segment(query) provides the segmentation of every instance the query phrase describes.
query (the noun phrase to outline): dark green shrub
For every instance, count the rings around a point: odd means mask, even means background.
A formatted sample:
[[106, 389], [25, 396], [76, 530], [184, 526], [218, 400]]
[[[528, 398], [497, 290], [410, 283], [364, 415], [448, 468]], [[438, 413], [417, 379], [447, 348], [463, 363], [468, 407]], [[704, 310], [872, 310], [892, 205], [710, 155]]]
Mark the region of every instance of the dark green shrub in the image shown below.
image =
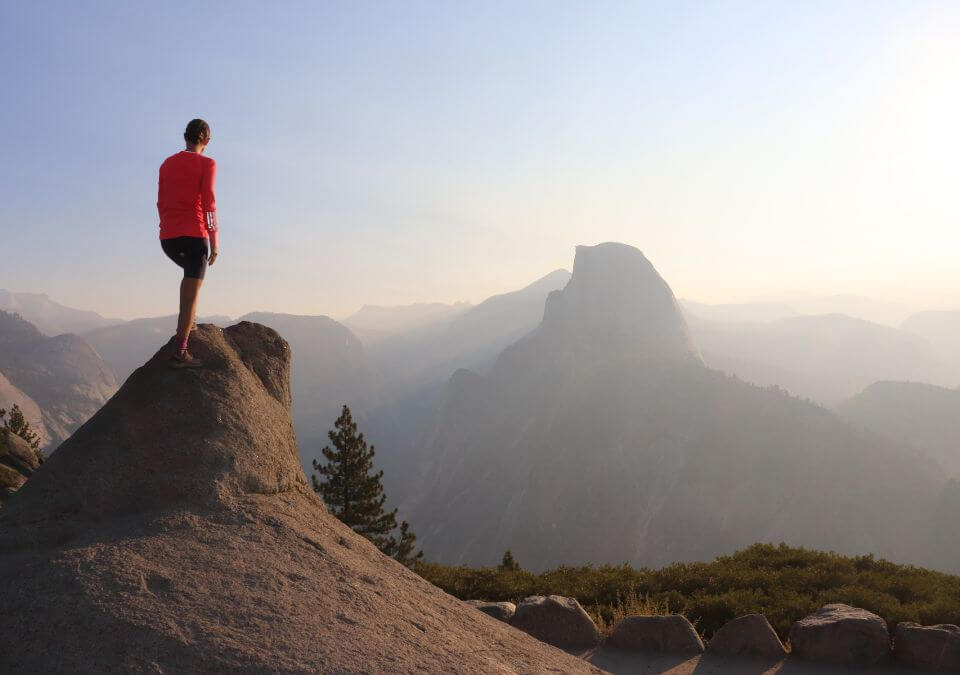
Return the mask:
[[658, 570], [636, 569], [626, 565], [560, 567], [537, 574], [517, 569], [451, 567], [420, 561], [414, 569], [430, 582], [461, 599], [479, 599], [516, 602], [531, 594], [556, 594], [574, 597], [594, 616], [601, 628], [608, 629], [618, 618], [634, 613], [680, 612], [693, 621], [707, 638], [730, 618], [750, 613], [763, 613], [781, 638], [785, 640], [792, 624], [827, 603], [842, 602], [871, 610], [884, 618], [892, 631], [898, 621], [960, 624], [960, 577], [879, 559], [871, 555], [852, 557], [784, 545], [756, 544], [730, 555], [718, 557], [713, 562], [675, 563]]

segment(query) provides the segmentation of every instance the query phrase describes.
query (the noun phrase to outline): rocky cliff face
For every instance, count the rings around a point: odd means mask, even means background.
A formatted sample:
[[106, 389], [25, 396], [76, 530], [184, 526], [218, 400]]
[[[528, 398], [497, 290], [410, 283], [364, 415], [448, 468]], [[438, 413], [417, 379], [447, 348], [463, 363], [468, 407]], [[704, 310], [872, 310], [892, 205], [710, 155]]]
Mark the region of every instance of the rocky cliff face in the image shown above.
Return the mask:
[[607, 243], [596, 246], [577, 246], [572, 277], [562, 290], [552, 292], [547, 299], [542, 323], [535, 338], [544, 347], [558, 349], [581, 358], [588, 357], [601, 360], [695, 361], [699, 359], [684, 318], [671, 289], [641, 252], [633, 247], [617, 243]]
[[0, 370], [12, 384], [27, 394], [40, 408], [42, 421], [49, 440], [55, 445], [65, 439], [103, 405], [117, 389], [117, 383], [111, 369], [88, 343], [77, 335], [65, 334], [49, 337], [44, 336], [31, 324], [14, 314], [0, 312]]
[[565, 563], [620, 562], [657, 566], [677, 560], [709, 559], [761, 540], [855, 553], [873, 552], [899, 560], [949, 569], [956, 563], [934, 552], [933, 506], [943, 479], [933, 462], [901, 445], [863, 434], [822, 408], [738, 381], [702, 365], [668, 286], [638, 250], [616, 244], [578, 248], [572, 281], [548, 300], [543, 321], [536, 330], [504, 351], [489, 376], [460, 372], [452, 378], [441, 415], [427, 439], [417, 486], [420, 500], [408, 514], [428, 554], [443, 562], [490, 565], [508, 548], [528, 567], [541, 568]]
[[197, 371], [169, 371], [163, 350], [130, 377], [118, 393], [53, 456], [0, 511], [0, 594], [4, 599], [0, 628], [10, 649], [0, 650], [0, 670], [7, 672], [192, 672], [196, 671], [295, 672], [501, 672], [588, 672], [587, 664], [508, 627], [445, 594], [384, 555], [327, 513], [302, 473], [289, 408], [290, 347], [275, 332], [257, 324], [242, 323], [224, 330], [201, 324], [191, 349], [208, 365]]
[[300, 444], [303, 468], [309, 470], [312, 459], [322, 457], [321, 448], [329, 442], [327, 435], [345, 403], [355, 411], [358, 419], [363, 420], [365, 413], [375, 405], [380, 389], [380, 379], [370, 363], [359, 339], [344, 325], [326, 316], [310, 316], [257, 312], [245, 315], [240, 319], [261, 323], [283, 334], [292, 346], [292, 380], [293, 404], [292, 413]]

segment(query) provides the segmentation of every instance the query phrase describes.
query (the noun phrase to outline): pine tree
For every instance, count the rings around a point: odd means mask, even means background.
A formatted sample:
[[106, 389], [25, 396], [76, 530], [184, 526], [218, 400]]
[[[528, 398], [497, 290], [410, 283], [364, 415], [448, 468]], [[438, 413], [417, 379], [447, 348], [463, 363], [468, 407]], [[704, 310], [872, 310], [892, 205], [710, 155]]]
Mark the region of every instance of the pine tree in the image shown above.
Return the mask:
[[520, 567], [513, 557], [511, 552], [508, 548], [503, 555], [502, 560], [498, 568], [500, 571], [516, 571], [520, 570]]
[[421, 557], [423, 552], [412, 555], [416, 536], [409, 531], [407, 521], [401, 523], [399, 540], [389, 534], [397, 528], [396, 511], [384, 512], [385, 498], [382, 482], [383, 471], [373, 472], [374, 445], [368, 446], [362, 433], [359, 433], [348, 406], [344, 405], [340, 416], [328, 436], [333, 447], [326, 446], [321, 450], [327, 461], [323, 466], [314, 458], [312, 466], [322, 477], [312, 474], [313, 489], [322, 496], [331, 513], [358, 533], [370, 540], [383, 552], [408, 565]]

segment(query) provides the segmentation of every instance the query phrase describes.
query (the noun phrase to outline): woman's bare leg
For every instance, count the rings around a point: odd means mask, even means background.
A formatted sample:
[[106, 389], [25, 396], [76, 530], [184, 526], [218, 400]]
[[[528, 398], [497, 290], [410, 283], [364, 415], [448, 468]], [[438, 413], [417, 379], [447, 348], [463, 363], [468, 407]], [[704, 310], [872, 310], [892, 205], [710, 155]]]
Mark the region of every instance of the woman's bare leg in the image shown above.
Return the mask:
[[177, 337], [182, 340], [188, 338], [196, 317], [196, 313], [198, 301], [199, 290], [202, 284], [202, 279], [188, 278], [184, 277], [181, 283], [180, 292], [180, 310], [177, 329]]

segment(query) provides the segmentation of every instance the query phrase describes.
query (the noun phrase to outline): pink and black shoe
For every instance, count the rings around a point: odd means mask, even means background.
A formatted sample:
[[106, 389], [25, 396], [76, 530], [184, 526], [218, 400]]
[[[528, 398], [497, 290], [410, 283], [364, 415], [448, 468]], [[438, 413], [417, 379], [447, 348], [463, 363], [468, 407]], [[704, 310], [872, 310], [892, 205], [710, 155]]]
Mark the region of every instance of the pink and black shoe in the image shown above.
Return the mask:
[[194, 357], [187, 351], [182, 352], [178, 350], [171, 355], [168, 365], [171, 368], [179, 369], [184, 368], [202, 368], [203, 366], [202, 362], [198, 359]]

